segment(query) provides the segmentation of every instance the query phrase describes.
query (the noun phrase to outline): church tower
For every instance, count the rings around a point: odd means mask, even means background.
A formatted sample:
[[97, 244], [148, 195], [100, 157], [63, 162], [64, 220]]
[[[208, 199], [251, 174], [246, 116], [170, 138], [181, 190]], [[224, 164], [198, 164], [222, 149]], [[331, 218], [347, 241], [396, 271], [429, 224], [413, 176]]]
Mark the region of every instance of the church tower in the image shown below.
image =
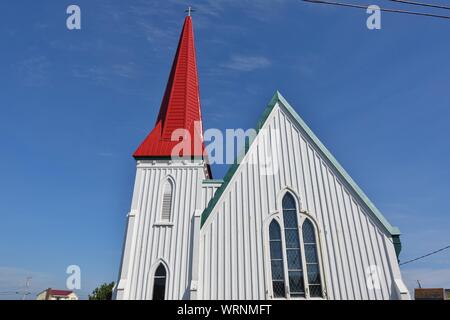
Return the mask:
[[200, 230], [200, 214], [204, 207], [202, 203], [202, 181], [211, 178], [211, 172], [206, 160], [203, 138], [202, 121], [199, 94], [199, 86], [192, 19], [189, 14], [185, 19], [178, 46], [160, 108], [155, 127], [140, 145], [133, 155], [136, 160], [137, 168], [131, 209], [129, 213], [119, 279], [115, 293], [115, 299], [186, 299], [195, 298], [195, 282], [192, 278], [192, 265], [196, 262], [195, 252], [198, 234], [195, 230]]

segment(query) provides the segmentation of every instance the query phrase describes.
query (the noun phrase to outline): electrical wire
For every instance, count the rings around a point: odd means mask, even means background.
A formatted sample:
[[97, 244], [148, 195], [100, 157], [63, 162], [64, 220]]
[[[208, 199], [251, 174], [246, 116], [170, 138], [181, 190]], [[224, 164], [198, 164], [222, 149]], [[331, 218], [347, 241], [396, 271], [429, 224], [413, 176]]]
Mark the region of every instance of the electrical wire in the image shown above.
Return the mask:
[[399, 3], [407, 4], [412, 5], [427, 7], [441, 9], [450, 10], [450, 6], [441, 5], [426, 3], [414, 1], [404, 0], [386, 0], [389, 1]]
[[[384, 12], [397, 13], [407, 14], [411, 15], [431, 17], [435, 18], [450, 19], [450, 16], [436, 14], [428, 13], [413, 11], [409, 11], [397, 9], [383, 8], [380, 7], [380, 10]], [[312, 3], [317, 4], [321, 4], [332, 5], [336, 6], [347, 7], [363, 9], [368, 10], [366, 9], [370, 6], [366, 5], [360, 5], [348, 3], [339, 2], [335, 1], [315, 0], [301, 0], [304, 2]]]
[[424, 258], [440, 252], [450, 248], [450, 245], [445, 247], [432, 252], [416, 258], [414, 259], [409, 260], [405, 262], [399, 264], [400, 266], [403, 265], [411, 263]]
[[9, 292], [0, 292], [0, 295], [10, 295], [19, 294], [19, 292], [13, 291]]

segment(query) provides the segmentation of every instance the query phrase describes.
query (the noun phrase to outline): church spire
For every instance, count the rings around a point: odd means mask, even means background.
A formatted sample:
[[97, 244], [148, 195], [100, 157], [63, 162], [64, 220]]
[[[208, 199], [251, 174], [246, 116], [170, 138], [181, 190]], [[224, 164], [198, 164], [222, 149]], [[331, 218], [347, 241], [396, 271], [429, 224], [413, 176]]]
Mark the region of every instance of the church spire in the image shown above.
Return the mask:
[[198, 75], [197, 68], [192, 18], [189, 14], [185, 19], [182, 31], [166, 88], [155, 127], [139, 147], [134, 154], [134, 158], [157, 157], [168, 157], [172, 156], [172, 150], [180, 141], [172, 141], [172, 135], [176, 129], [185, 129], [190, 135], [191, 147], [189, 151], [184, 150], [176, 156], [191, 157], [202, 157], [204, 152], [202, 121], [200, 104]]

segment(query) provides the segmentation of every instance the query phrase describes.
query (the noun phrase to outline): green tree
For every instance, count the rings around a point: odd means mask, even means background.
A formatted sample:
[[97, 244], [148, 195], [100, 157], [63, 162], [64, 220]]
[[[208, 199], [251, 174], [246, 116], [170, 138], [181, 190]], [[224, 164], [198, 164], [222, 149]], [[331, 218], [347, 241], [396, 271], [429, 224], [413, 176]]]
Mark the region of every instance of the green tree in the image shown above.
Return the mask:
[[89, 300], [112, 300], [112, 293], [115, 282], [111, 282], [110, 284], [105, 283], [95, 289], [92, 293], [92, 295], [89, 295]]

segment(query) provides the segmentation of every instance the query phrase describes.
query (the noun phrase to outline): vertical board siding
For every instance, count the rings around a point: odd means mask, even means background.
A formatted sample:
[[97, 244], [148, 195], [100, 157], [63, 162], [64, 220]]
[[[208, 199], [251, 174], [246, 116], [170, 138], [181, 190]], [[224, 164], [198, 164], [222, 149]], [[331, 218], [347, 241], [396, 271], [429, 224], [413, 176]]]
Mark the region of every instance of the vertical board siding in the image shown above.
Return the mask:
[[[125, 258], [122, 269], [129, 272], [122, 272], [121, 279], [127, 280], [122, 299], [151, 299], [154, 267], [161, 261], [167, 264], [168, 274], [166, 289], [166, 298], [171, 299], [185, 299], [189, 297], [189, 288], [191, 276], [191, 252], [190, 247], [192, 234], [191, 225], [195, 209], [204, 209], [203, 196], [197, 198], [197, 195], [203, 192], [202, 181], [205, 177], [203, 164], [160, 163], [154, 164], [149, 163], [138, 165], [136, 177], [140, 177], [140, 184], [136, 183], [133, 199], [132, 209], [135, 213], [134, 226], [129, 239], [131, 243], [129, 259]], [[170, 222], [161, 221], [161, 214], [164, 185], [166, 180], [169, 175], [174, 182], [173, 193], [173, 205]], [[202, 199], [202, 203], [198, 203], [197, 199]]]
[[[273, 110], [239, 168], [234, 175], [201, 230], [200, 256], [201, 274], [199, 281], [200, 299], [267, 299], [271, 287], [266, 246], [267, 222], [275, 215], [280, 213], [279, 197], [285, 188], [293, 189], [300, 201], [300, 209], [305, 210], [314, 218], [318, 226], [323, 285], [325, 287], [328, 299], [389, 299], [395, 296], [392, 283], [398, 268], [390, 235], [367, 211], [358, 197], [347, 185], [301, 128], [279, 104]], [[274, 154], [278, 163], [278, 171], [273, 175], [261, 175], [262, 158], [269, 150], [275, 150]], [[366, 273], [370, 265], [376, 265], [380, 271], [380, 290], [370, 290], [367, 286]], [[203, 204], [205, 208], [216, 189], [210, 190], [203, 186]], [[266, 129], [278, 130], [278, 136], [272, 131], [262, 131]], [[257, 160], [248, 163], [249, 158]]]

